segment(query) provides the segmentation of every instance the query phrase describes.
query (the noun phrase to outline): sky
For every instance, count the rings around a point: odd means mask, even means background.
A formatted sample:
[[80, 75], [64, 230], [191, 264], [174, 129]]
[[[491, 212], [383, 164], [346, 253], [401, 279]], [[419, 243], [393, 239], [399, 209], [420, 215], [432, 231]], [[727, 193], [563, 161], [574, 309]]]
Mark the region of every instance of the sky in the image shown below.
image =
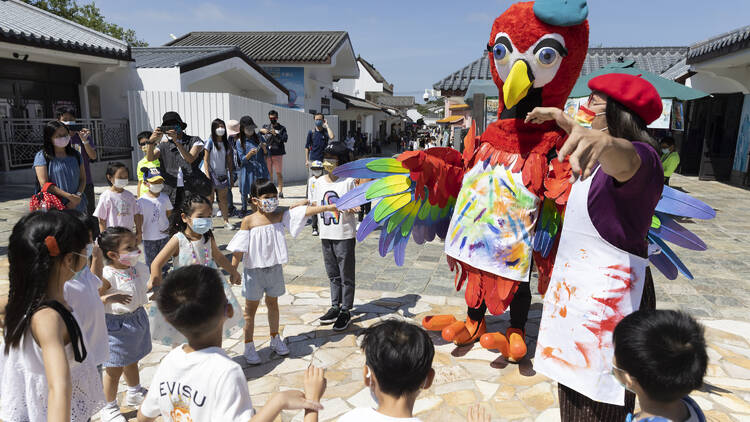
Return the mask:
[[[135, 30], [138, 37], [155, 47], [170, 41], [170, 34], [180, 36], [191, 31], [266, 31], [343, 30], [348, 32], [355, 52], [373, 64], [395, 88], [396, 95], [414, 95], [420, 100], [425, 89], [480, 57], [487, 43], [493, 20], [515, 2], [507, 0], [384, 0], [374, 1], [224, 0], [218, 1], [194, 0], [98, 0], [96, 4], [110, 22]], [[589, 0], [590, 46], [687, 46], [750, 24], [750, 0]]]

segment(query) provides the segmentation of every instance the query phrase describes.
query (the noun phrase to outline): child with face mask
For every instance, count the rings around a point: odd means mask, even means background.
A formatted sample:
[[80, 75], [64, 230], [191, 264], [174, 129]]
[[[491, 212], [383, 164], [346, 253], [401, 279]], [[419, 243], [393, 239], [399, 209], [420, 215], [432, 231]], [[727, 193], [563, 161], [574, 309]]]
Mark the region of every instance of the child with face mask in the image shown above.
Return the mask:
[[136, 164], [138, 182], [137, 187], [137, 197], [140, 197], [148, 192], [148, 188], [143, 182], [143, 168], [159, 168], [160, 164], [159, 160], [157, 159], [149, 161], [147, 157], [148, 141], [152, 134], [152, 131], [143, 131], [137, 135], [137, 140], [140, 148], [144, 155], [144, 157]]
[[[334, 211], [326, 212], [321, 215], [320, 234], [325, 268], [330, 282], [332, 306], [320, 319], [320, 323], [333, 323], [333, 331], [343, 331], [349, 326], [351, 318], [351, 310], [353, 306], [355, 287], [355, 257], [357, 214], [359, 207], [348, 211]], [[337, 166], [346, 163], [349, 158], [349, 151], [343, 143], [337, 142], [328, 145], [325, 150], [323, 165], [326, 174], [318, 179], [313, 197], [316, 203], [323, 205], [334, 205], [337, 200], [356, 187], [356, 179], [350, 178], [338, 178], [331, 173]]]
[[135, 229], [136, 243], [140, 244], [142, 240], [142, 231], [143, 215], [137, 203], [136, 198], [133, 194], [125, 189], [128, 186], [129, 172], [126, 166], [119, 162], [113, 162], [109, 164], [106, 173], [106, 177], [111, 187], [100, 195], [99, 201], [93, 215], [99, 219], [100, 231], [103, 232], [109, 227], [124, 227], [130, 230]]
[[267, 179], [256, 179], [251, 188], [251, 199], [257, 211], [243, 219], [240, 229], [227, 246], [227, 250], [233, 252], [232, 265], [236, 268], [242, 261], [244, 269], [242, 277], [243, 295], [246, 299], [245, 314], [245, 345], [244, 358], [250, 364], [258, 364], [262, 362], [255, 348], [253, 339], [254, 329], [254, 318], [261, 299], [265, 294], [271, 339], [270, 348], [280, 356], [288, 355], [289, 350], [279, 334], [279, 313], [278, 298], [285, 293], [285, 288], [282, 265], [288, 263], [288, 256], [285, 235], [286, 230], [295, 238], [304, 226], [307, 217], [326, 211], [335, 211], [335, 205], [317, 206], [300, 206], [289, 208], [278, 208], [278, 192], [276, 186]]
[[[162, 192], [164, 185], [164, 180], [158, 168], [144, 168], [140, 169], [143, 174], [143, 183], [147, 190], [137, 201], [138, 206], [142, 212], [143, 218], [142, 228], [143, 230], [143, 242], [145, 255], [146, 265], [150, 268], [156, 256], [165, 246], [169, 239], [168, 233], [169, 224], [169, 220], [173, 207], [169, 198], [166, 194]], [[163, 273], [163, 267], [159, 270]]]
[[109, 340], [109, 358], [103, 365], [105, 369], [103, 379], [105, 399], [107, 403], [100, 415], [102, 421], [120, 421], [124, 420], [117, 402], [117, 393], [120, 377], [124, 374], [128, 388], [123, 405], [128, 406], [139, 406], [148, 391], [140, 385], [138, 361], [151, 352], [150, 329], [148, 317], [144, 307], [148, 302], [147, 294], [149, 275], [149, 269], [142, 263], [138, 262], [140, 255], [135, 236], [129, 229], [122, 227], [110, 227], [101, 233], [98, 242], [106, 263], [103, 270], [102, 285], [98, 291], [105, 306], [105, 317]]
[[[180, 210], [172, 213], [169, 230], [170, 239], [151, 264], [151, 275], [150, 286], [157, 287], [161, 283], [162, 277], [161, 270], [171, 258], [174, 269], [195, 264], [209, 266], [213, 268], [220, 267], [227, 271], [230, 275], [230, 282], [235, 285], [240, 283], [240, 276], [230, 262], [219, 250], [212, 232], [213, 224], [212, 218], [213, 210], [211, 201], [204, 197], [197, 194], [193, 194], [187, 197]], [[152, 340], [170, 346], [174, 346], [187, 342], [186, 338], [176, 329], [166, 321], [163, 315], [157, 311], [156, 307], [152, 306], [148, 312], [152, 327]], [[243, 326], [244, 322], [238, 313], [224, 322], [224, 336], [232, 335], [233, 330]], [[224, 281], [224, 291], [228, 301], [234, 308], [239, 309], [239, 304], [228, 283]]]

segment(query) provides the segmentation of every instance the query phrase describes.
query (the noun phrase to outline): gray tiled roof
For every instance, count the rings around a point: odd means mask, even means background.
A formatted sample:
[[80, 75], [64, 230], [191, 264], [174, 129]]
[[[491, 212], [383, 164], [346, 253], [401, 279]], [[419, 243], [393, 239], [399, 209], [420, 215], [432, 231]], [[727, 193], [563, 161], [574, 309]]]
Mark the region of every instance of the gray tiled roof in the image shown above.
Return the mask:
[[236, 52], [241, 55], [241, 51], [235, 46], [200, 46], [196, 47], [190, 46], [188, 47], [154, 47], [132, 48], [132, 54], [133, 58], [136, 62], [136, 68], [164, 68], [179, 67], [188, 64], [233, 52]]
[[333, 98], [346, 104], [347, 108], [351, 107], [364, 109], [376, 111], [383, 111], [381, 107], [376, 104], [366, 100], [336, 92], [332, 93]]
[[399, 96], [383, 95], [379, 95], [374, 98], [374, 102], [381, 105], [396, 107], [409, 107], [415, 105], [415, 98], [412, 96]]
[[115, 38], [93, 30], [17, 0], [1, 0], [0, 5], [0, 41], [97, 56], [115, 58], [125, 60], [131, 60], [127, 43]]
[[233, 45], [239, 47], [243, 53], [253, 60], [260, 63], [328, 63], [338, 47], [348, 39], [348, 33], [344, 31], [252, 32], [192, 32], [182, 36], [166, 44], [174, 46], [200, 46]]
[[586, 75], [605, 66], [610, 63], [625, 60], [635, 60], [634, 67], [651, 73], [660, 74], [685, 57], [689, 47], [598, 47], [596, 48], [589, 48], [582, 70], [581, 75]]
[[699, 43], [697, 43], [691, 46], [687, 55], [689, 63], [694, 63], [750, 47], [750, 25], [749, 25], [731, 32], [720, 35]]
[[[653, 73], [660, 74], [684, 58], [688, 50], [688, 47], [646, 47], [624, 48], [611, 47], [606, 48], [598, 47], [589, 49], [580, 75], [586, 75], [612, 62], [631, 59], [635, 61], [635, 67]], [[444, 91], [449, 95], [464, 95], [471, 81], [476, 79], [485, 80], [492, 80], [490, 65], [487, 53], [484, 53], [482, 57], [434, 84], [432, 88]]]
[[690, 65], [687, 64], [685, 57], [683, 59], [677, 62], [661, 74], [659, 75], [665, 78], [673, 81], [685, 76], [690, 72]]
[[468, 88], [470, 82], [475, 79], [486, 80], [491, 80], [492, 78], [487, 52], [485, 52], [481, 57], [463, 68], [455, 72], [433, 85], [433, 89], [444, 91], [444, 96], [447, 92], [448, 95], [458, 94], [463, 95]]

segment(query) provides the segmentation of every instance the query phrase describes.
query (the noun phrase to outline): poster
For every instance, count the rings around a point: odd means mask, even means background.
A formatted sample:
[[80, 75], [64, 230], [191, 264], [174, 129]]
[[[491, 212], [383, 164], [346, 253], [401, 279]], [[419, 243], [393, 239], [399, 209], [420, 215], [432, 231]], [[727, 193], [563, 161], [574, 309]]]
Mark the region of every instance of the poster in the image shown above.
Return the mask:
[[486, 99], [485, 102], [486, 102], [485, 107], [486, 114], [485, 129], [492, 123], [498, 119], [498, 115], [499, 101], [498, 99]]
[[662, 113], [660, 117], [648, 126], [648, 128], [655, 129], [670, 129], [670, 120], [672, 109], [672, 99], [662, 99]]
[[680, 101], [673, 101], [672, 107], [671, 126], [672, 130], [680, 131], [684, 131], [684, 102]]
[[305, 89], [304, 84], [305, 77], [303, 67], [264, 67], [263, 69], [284, 86], [289, 92], [289, 100], [288, 104], [281, 104], [281, 106], [298, 110], [304, 110]]
[[748, 170], [748, 156], [750, 153], [750, 95], [744, 95], [744, 102], [741, 114], [736, 148], [733, 166], [733, 170], [744, 173]]

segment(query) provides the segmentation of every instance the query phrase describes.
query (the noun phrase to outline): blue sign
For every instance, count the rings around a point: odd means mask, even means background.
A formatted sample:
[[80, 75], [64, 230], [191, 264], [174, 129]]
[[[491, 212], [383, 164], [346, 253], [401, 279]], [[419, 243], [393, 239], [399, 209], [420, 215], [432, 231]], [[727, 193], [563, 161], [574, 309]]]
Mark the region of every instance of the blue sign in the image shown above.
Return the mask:
[[289, 92], [289, 99], [288, 104], [281, 105], [293, 109], [304, 110], [305, 87], [304, 86], [304, 67], [263, 67], [263, 69], [284, 86]]

